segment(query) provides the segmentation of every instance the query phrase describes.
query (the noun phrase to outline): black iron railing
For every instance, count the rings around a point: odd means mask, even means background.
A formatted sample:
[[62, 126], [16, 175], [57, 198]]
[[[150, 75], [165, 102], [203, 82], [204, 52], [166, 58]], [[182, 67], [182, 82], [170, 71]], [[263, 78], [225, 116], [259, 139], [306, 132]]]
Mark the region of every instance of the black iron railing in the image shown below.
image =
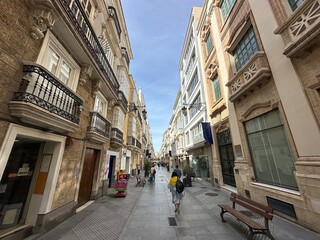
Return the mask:
[[136, 147], [140, 149], [141, 149], [141, 144], [137, 139], [136, 141]]
[[91, 117], [90, 126], [88, 127], [88, 131], [97, 133], [104, 136], [109, 138], [110, 134], [110, 131], [111, 123], [97, 112], [92, 112], [90, 113]]
[[117, 128], [112, 128], [111, 130], [111, 134], [110, 138], [111, 142], [116, 142], [114, 143], [122, 144], [123, 142], [123, 132]]
[[128, 136], [127, 139], [127, 145], [131, 146], [135, 146], [135, 143], [136, 139], [134, 137], [130, 136]]
[[20, 84], [19, 91], [14, 93], [12, 101], [20, 101], [24, 102], [31, 103], [48, 111], [66, 119], [74, 123], [79, 124], [80, 120], [80, 113], [82, 109], [83, 100], [79, 97], [71, 90], [54, 76], [38, 64], [24, 64], [23, 69], [25, 75], [22, 79]]
[[98, 38], [95, 33], [85, 12], [83, 9], [79, 0], [59, 0], [59, 1], [63, 7], [71, 21], [72, 21], [76, 29], [83, 40], [86, 44], [93, 58], [95, 59], [101, 70], [104, 74], [106, 78], [110, 82], [116, 92], [119, 87], [119, 84], [113, 71], [101, 45]]
[[117, 15], [116, 10], [114, 7], [110, 6], [108, 8], [108, 12], [110, 16], [113, 20], [115, 23], [116, 28], [118, 33], [119, 38], [120, 38], [121, 30], [121, 28], [119, 20]]

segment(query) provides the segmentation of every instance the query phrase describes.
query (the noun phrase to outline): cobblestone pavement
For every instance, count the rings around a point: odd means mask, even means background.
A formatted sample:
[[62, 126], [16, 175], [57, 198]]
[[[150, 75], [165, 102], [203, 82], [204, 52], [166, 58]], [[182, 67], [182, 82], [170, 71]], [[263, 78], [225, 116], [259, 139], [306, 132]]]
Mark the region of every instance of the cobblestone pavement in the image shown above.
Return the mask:
[[[219, 190], [215, 189], [209, 184], [200, 180], [193, 182], [193, 186], [185, 189], [186, 195], [182, 201], [180, 214], [174, 214], [174, 206], [171, 202], [171, 194], [167, 188], [168, 179], [170, 175], [164, 167], [157, 170], [155, 185], [147, 182], [145, 187], [135, 187], [136, 181], [134, 177], [129, 180], [128, 193], [127, 197], [123, 198], [104, 197], [99, 199], [52, 230], [40, 237], [35, 235], [26, 239], [29, 240], [33, 239], [50, 240], [87, 240], [96, 239], [111, 240], [115, 239], [124, 240], [155, 240], [160, 239], [171, 240], [205, 240], [209, 239], [224, 240], [237, 240], [247, 239], [248, 233], [248, 228], [229, 214], [225, 214], [226, 223], [221, 223], [219, 203], [230, 203], [229, 198], [230, 192], [223, 189]], [[270, 224], [271, 231], [276, 240], [313, 240], [320, 239], [320, 235], [276, 216]], [[254, 237], [255, 240], [269, 239], [265, 236], [260, 234]], [[262, 220], [253, 215], [252, 217], [258, 221]]]

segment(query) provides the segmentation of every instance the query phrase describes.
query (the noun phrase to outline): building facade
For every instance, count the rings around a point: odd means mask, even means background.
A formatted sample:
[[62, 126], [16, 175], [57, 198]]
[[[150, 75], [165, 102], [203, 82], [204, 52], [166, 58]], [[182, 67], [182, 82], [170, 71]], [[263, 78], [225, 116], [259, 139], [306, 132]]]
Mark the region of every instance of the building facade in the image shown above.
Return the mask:
[[200, 42], [197, 36], [197, 26], [202, 8], [200, 7], [194, 7], [191, 13], [180, 60], [180, 88], [181, 94], [179, 106], [180, 106], [184, 125], [185, 142], [184, 151], [187, 159], [187, 163], [193, 168], [197, 176], [198, 177], [208, 181], [212, 181], [212, 152], [211, 145], [204, 139], [202, 123], [208, 122], [208, 115], [203, 80], [204, 76], [203, 65], [200, 55]]
[[0, 117], [0, 197], [1, 223], [0, 238], [15, 232], [15, 227], [19, 226], [20, 231], [33, 232], [41, 232], [52, 228], [73, 214], [76, 208], [90, 200], [103, 196], [112, 185], [120, 167], [125, 142], [124, 138], [125, 120], [128, 113], [129, 85], [129, 65], [132, 54], [120, 1], [64, 0], [52, 1], [48, 0], [4, 1], [0, 4], [2, 15], [0, 22], [1, 30], [1, 50], [0, 67], [1, 74]]
[[[319, 120], [319, 58], [319, 1], [315, 0], [305, 1], [277, 1], [233, 0], [215, 1], [207, 0], [202, 14], [203, 24], [199, 30], [199, 34], [207, 45], [206, 30], [212, 34], [212, 44], [216, 50], [216, 60], [212, 60], [212, 66], [217, 66], [220, 86], [226, 85], [229, 91], [224, 91], [226, 108], [228, 108], [231, 141], [234, 157], [234, 164], [233, 169], [237, 193], [274, 208], [275, 212], [279, 215], [318, 232], [320, 231], [317, 221], [319, 217], [319, 177], [320, 143]], [[218, 110], [210, 115], [220, 117]], [[207, 68], [205, 73], [213, 72]], [[216, 98], [214, 90], [211, 97]], [[220, 152], [217, 158], [222, 157]]]

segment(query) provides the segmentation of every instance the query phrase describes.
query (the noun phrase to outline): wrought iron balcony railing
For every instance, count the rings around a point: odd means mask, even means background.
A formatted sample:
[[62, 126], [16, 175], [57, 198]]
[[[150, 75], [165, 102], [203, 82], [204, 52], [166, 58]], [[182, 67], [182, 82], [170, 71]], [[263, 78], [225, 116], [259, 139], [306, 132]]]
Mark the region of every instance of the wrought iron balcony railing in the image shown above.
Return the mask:
[[119, 84], [107, 58], [97, 36], [96, 35], [84, 10], [83, 9], [79, 0], [57, 0], [60, 2], [69, 18], [74, 25], [77, 31], [83, 40], [86, 44], [92, 57], [93, 57], [106, 78], [111, 84], [115, 91], [117, 91], [119, 87]]
[[20, 86], [18, 91], [13, 94], [12, 102], [19, 102], [30, 103], [50, 112], [76, 124], [79, 124], [80, 120], [80, 113], [82, 110], [83, 100], [79, 97], [71, 90], [59, 80], [44, 68], [38, 64], [32, 63], [25, 63], [23, 67], [23, 71], [25, 74], [21, 81]]
[[130, 136], [128, 136], [127, 139], [127, 145], [131, 146], [135, 146], [135, 143], [136, 139], [134, 137]]
[[110, 131], [111, 123], [97, 112], [91, 112], [90, 115], [91, 115], [91, 119], [90, 124], [87, 131], [99, 134], [107, 138], [109, 138], [110, 134]]
[[111, 144], [115, 144], [113, 143], [120, 145], [123, 143], [123, 132], [117, 128], [111, 128], [111, 133], [110, 138]]
[[136, 147], [140, 149], [141, 149], [141, 144], [137, 139], [136, 141]]
[[115, 23], [116, 28], [118, 33], [119, 38], [120, 38], [121, 30], [121, 28], [119, 20], [117, 15], [116, 10], [114, 7], [110, 6], [108, 8], [108, 12], [110, 16], [113, 20]]
[[269, 80], [271, 76], [271, 71], [265, 53], [261, 51], [257, 51], [251, 58], [237, 73], [237, 74], [225, 85], [229, 87], [229, 100], [232, 102], [240, 98], [249, 94], [255, 86], [261, 86], [264, 82]]

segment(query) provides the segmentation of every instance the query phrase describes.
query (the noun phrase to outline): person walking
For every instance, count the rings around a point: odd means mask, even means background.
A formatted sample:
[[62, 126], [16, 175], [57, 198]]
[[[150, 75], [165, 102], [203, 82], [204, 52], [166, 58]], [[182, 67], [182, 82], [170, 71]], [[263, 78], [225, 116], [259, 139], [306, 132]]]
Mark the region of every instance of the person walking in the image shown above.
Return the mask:
[[175, 206], [175, 211], [176, 213], [180, 213], [180, 203], [183, 196], [183, 193], [178, 193], [176, 189], [176, 184], [178, 180], [177, 172], [173, 171], [172, 174], [168, 184], [168, 188], [169, 188], [172, 195], [172, 202]]
[[153, 184], [155, 181], [155, 176], [156, 172], [155, 165], [152, 165], [151, 169], [150, 170], [150, 180]]
[[179, 179], [180, 179], [182, 174], [181, 170], [180, 170], [178, 165], [176, 165], [176, 169], [175, 167], [174, 172], [176, 172]]

